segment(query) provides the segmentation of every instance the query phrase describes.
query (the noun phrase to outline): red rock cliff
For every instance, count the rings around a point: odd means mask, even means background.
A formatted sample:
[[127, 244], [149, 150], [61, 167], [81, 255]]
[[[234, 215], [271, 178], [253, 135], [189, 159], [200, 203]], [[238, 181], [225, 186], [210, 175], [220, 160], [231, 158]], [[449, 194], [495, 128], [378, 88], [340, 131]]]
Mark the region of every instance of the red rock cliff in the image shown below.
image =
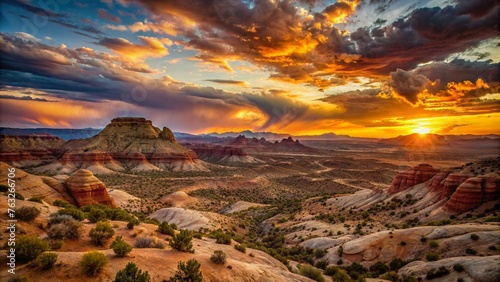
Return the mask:
[[425, 182], [433, 177], [438, 174], [439, 170], [435, 169], [430, 165], [426, 164], [420, 164], [416, 166], [409, 170], [398, 174], [392, 183], [388, 191], [389, 194], [392, 194], [403, 191], [415, 185]]
[[90, 204], [103, 204], [115, 208], [116, 206], [115, 202], [109, 195], [104, 184], [96, 177], [95, 177], [91, 171], [84, 169], [80, 169], [71, 176], [66, 180], [65, 184], [67, 189], [74, 198], [78, 206], [84, 206]]

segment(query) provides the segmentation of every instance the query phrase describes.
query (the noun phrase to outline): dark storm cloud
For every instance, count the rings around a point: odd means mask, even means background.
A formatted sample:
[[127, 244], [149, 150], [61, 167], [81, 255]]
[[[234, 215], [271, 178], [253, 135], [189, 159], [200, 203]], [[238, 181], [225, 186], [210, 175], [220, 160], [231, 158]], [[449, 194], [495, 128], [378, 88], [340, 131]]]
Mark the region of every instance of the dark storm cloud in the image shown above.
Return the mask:
[[430, 82], [428, 78], [423, 75], [410, 72], [398, 69], [390, 74], [390, 79], [389, 84], [399, 96], [403, 98], [409, 102], [415, 104], [419, 102], [418, 94], [420, 94], [427, 86]]
[[[58, 18], [67, 17], [63, 14], [59, 13], [40, 7], [31, 4], [25, 1], [9, 0], [3, 0], [1, 4], [7, 4], [19, 7], [24, 10], [31, 13], [35, 14], [39, 16], [58, 17]], [[56, 8], [58, 7], [57, 5]]]
[[33, 98], [30, 96], [23, 96], [21, 97], [9, 95], [1, 95], [0, 93], [0, 99], [4, 99], [19, 100], [37, 101], [42, 102], [53, 102], [55, 101], [50, 101], [44, 98]]
[[[200, 1], [160, 1], [136, 0], [157, 17], [182, 22], [185, 18], [196, 23], [197, 28], [177, 25], [176, 32], [185, 36], [187, 40], [178, 42], [199, 52], [195, 57], [208, 63], [216, 64], [228, 71], [233, 71], [227, 60], [246, 60], [275, 72], [271, 76], [285, 81], [310, 84], [323, 88], [337, 84], [328, 77], [333, 73], [342, 77], [363, 76], [380, 78], [388, 75], [397, 69], [412, 70], [423, 62], [442, 61], [450, 55], [478, 45], [483, 40], [497, 36], [499, 5], [493, 1], [461, 1], [444, 7], [418, 8], [411, 6], [408, 15], [387, 24], [384, 20], [374, 19], [376, 26], [360, 28], [347, 35], [330, 22], [336, 17], [353, 13], [352, 7], [344, 2], [337, 2], [327, 7], [320, 13], [315, 13], [310, 17], [305, 17], [295, 6], [293, 1], [254, 1], [252, 7], [244, 1], [230, 0]], [[385, 6], [389, 7], [390, 1], [365, 1], [359, 5]], [[317, 4], [317, 1], [299, 1], [303, 3]]]

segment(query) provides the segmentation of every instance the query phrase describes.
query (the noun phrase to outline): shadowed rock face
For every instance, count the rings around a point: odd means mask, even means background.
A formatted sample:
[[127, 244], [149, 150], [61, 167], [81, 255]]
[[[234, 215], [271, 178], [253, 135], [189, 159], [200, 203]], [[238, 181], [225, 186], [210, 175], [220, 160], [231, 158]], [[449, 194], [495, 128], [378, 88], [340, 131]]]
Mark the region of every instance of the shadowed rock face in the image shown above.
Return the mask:
[[95, 177], [91, 171], [84, 169], [80, 169], [71, 176], [66, 180], [65, 184], [67, 189], [74, 198], [78, 206], [84, 206], [90, 204], [101, 204], [109, 206], [115, 209], [116, 205], [114, 201], [109, 195], [104, 184], [99, 179]]
[[421, 164], [405, 172], [403, 172], [397, 175], [388, 191], [389, 194], [394, 194], [405, 190], [415, 185], [425, 182], [433, 177], [438, 174], [439, 170], [435, 169], [430, 165], [426, 164]]
[[41, 161], [55, 159], [54, 155], [64, 142], [65, 141], [56, 136], [45, 134], [38, 135], [0, 135], [0, 161], [12, 163], [12, 162], [31, 161], [37, 160]]

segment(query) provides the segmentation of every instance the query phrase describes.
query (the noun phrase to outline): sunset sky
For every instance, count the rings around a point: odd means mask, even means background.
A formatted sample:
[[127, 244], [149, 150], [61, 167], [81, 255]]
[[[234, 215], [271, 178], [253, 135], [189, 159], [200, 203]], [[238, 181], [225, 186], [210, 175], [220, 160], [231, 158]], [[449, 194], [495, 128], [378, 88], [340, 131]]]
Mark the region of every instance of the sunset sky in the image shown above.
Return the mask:
[[364, 1], [278, 0], [103, 0], [99, 1], [67, 0], [1, 0], [0, 44], [1, 52], [0, 127], [102, 128], [115, 116], [139, 116], [151, 119], [156, 126], [169, 126], [173, 131], [201, 133], [250, 130], [288, 133], [296, 135], [333, 133], [369, 137], [389, 137], [420, 132], [443, 134], [500, 134], [500, 39], [498, 31], [499, 3], [494, 0], [454, 0], [440, 1], [368, 0]]

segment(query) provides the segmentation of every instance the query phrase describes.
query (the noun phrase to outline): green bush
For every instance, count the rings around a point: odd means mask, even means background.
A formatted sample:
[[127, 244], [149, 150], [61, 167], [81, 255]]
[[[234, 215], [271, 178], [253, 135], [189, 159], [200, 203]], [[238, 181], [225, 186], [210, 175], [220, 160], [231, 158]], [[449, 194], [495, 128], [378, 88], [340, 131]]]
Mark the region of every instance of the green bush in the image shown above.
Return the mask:
[[229, 245], [231, 244], [232, 236], [230, 233], [218, 232], [217, 231], [214, 235], [217, 244], [224, 244]]
[[216, 250], [210, 258], [211, 261], [217, 264], [224, 264], [226, 261], [226, 254], [221, 250]]
[[473, 249], [469, 248], [466, 248], [465, 252], [467, 253], [465, 254], [476, 255], [477, 253], [477, 251]]
[[75, 219], [79, 221], [83, 221], [85, 218], [85, 213], [82, 211], [73, 206], [72, 207], [66, 208], [63, 209], [58, 211], [58, 214], [63, 215], [67, 215], [71, 216]]
[[36, 263], [42, 270], [46, 270], [51, 269], [56, 262], [57, 260], [58, 254], [54, 253], [48, 253], [46, 252], [38, 256], [37, 260], [36, 258]]
[[118, 257], [123, 257], [132, 251], [132, 246], [124, 241], [122, 238], [122, 236], [117, 236], [113, 242], [112, 242], [110, 247]]
[[17, 192], [15, 192], [15, 199], [24, 200], [25, 200], [25, 197], [21, 194]]
[[463, 265], [462, 265], [458, 263], [453, 265], [453, 269], [457, 272], [461, 272], [465, 270], [464, 269]]
[[440, 255], [437, 253], [428, 253], [426, 256], [427, 261], [436, 261], [440, 259]]
[[63, 200], [58, 199], [56, 200], [51, 204], [54, 206], [62, 207], [67, 208], [71, 208], [71, 207], [75, 208], [77, 207], [73, 205], [68, 202]]
[[96, 227], [91, 229], [89, 233], [92, 242], [97, 246], [103, 246], [105, 241], [113, 236], [115, 232], [113, 228], [110, 224], [110, 223], [106, 221], [107, 222], [97, 222]]
[[327, 251], [328, 250], [320, 249], [316, 249], [314, 252], [315, 257], [319, 259], [320, 258], [321, 258], [326, 255]]
[[164, 221], [165, 222], [160, 223], [158, 227], [158, 232], [160, 232], [162, 234], [166, 234], [172, 236], [176, 235], [175, 234], [175, 230], [168, 222]]
[[129, 262], [124, 269], [121, 270], [117, 273], [113, 282], [149, 282], [151, 281], [150, 276], [148, 272], [143, 272], [133, 262]]
[[327, 259], [323, 259], [325, 260], [317, 260], [314, 264], [315, 267], [319, 269], [323, 269], [323, 270], [327, 267], [329, 263]]
[[402, 259], [398, 258], [394, 258], [389, 264], [390, 269], [396, 271], [403, 267], [406, 263]]
[[174, 249], [184, 252], [194, 252], [192, 248], [193, 247], [192, 242], [192, 236], [191, 232], [185, 229], [181, 229], [179, 234], [174, 235], [170, 241], [169, 245]]
[[435, 241], [430, 241], [429, 244], [430, 247], [432, 248], [436, 248], [440, 245]]
[[379, 261], [380, 262], [377, 262], [371, 266], [370, 267], [370, 271], [375, 273], [379, 275], [381, 275], [389, 271], [389, 267], [384, 263]]
[[30, 201], [39, 203], [43, 203], [42, 199], [38, 197], [32, 197], [28, 200]]
[[48, 243], [43, 240], [33, 236], [24, 236], [17, 239], [15, 248], [16, 254], [16, 261], [22, 264], [27, 263], [34, 260], [41, 254], [49, 249]]
[[478, 235], [474, 233], [475, 234], [471, 234], [470, 237], [472, 240], [476, 241], [480, 238], [479, 237]]
[[90, 251], [92, 252], [85, 253], [82, 257], [81, 262], [80, 260], [79, 264], [83, 269], [87, 276], [94, 276], [106, 265], [107, 265], [108, 261], [107, 257], [101, 252], [97, 251]]
[[442, 266], [436, 271], [437, 270], [433, 269], [429, 270], [426, 275], [426, 279], [430, 280], [431, 279], [438, 278], [449, 274], [450, 272], [446, 267]]
[[399, 277], [397, 273], [394, 271], [390, 271], [380, 276], [380, 278], [391, 281], [396, 282], [400, 281], [399, 280]]
[[50, 218], [48, 224], [49, 227], [47, 231], [48, 236], [52, 239], [57, 240], [62, 240], [66, 239], [77, 240], [81, 237], [81, 223], [77, 221], [72, 217], [68, 215], [53, 214]]
[[105, 211], [101, 209], [94, 208], [90, 210], [87, 215], [87, 218], [90, 222], [95, 223], [99, 221], [104, 221], [108, 219], [108, 217]]
[[324, 277], [323, 279], [322, 271], [310, 265], [304, 265], [300, 267], [299, 273], [304, 276], [312, 279], [313, 280], [320, 282], [324, 282]]
[[237, 244], [233, 247], [237, 250], [243, 253], [246, 253], [246, 244]]
[[134, 222], [130, 221], [127, 223], [127, 228], [131, 230], [132, 229], [134, 228], [135, 224]]
[[177, 269], [178, 269], [174, 276], [170, 278], [170, 282], [202, 282], [203, 278], [202, 273], [200, 270], [200, 264], [196, 259], [192, 259], [185, 262], [180, 261], [178, 264]]
[[37, 217], [39, 216], [41, 212], [38, 208], [34, 207], [29, 207], [25, 206], [16, 210], [16, 214], [15, 212], [16, 218], [17, 218], [23, 221], [31, 222], [32, 221]]
[[403, 276], [402, 282], [417, 282], [418, 280], [417, 278], [410, 276]]

